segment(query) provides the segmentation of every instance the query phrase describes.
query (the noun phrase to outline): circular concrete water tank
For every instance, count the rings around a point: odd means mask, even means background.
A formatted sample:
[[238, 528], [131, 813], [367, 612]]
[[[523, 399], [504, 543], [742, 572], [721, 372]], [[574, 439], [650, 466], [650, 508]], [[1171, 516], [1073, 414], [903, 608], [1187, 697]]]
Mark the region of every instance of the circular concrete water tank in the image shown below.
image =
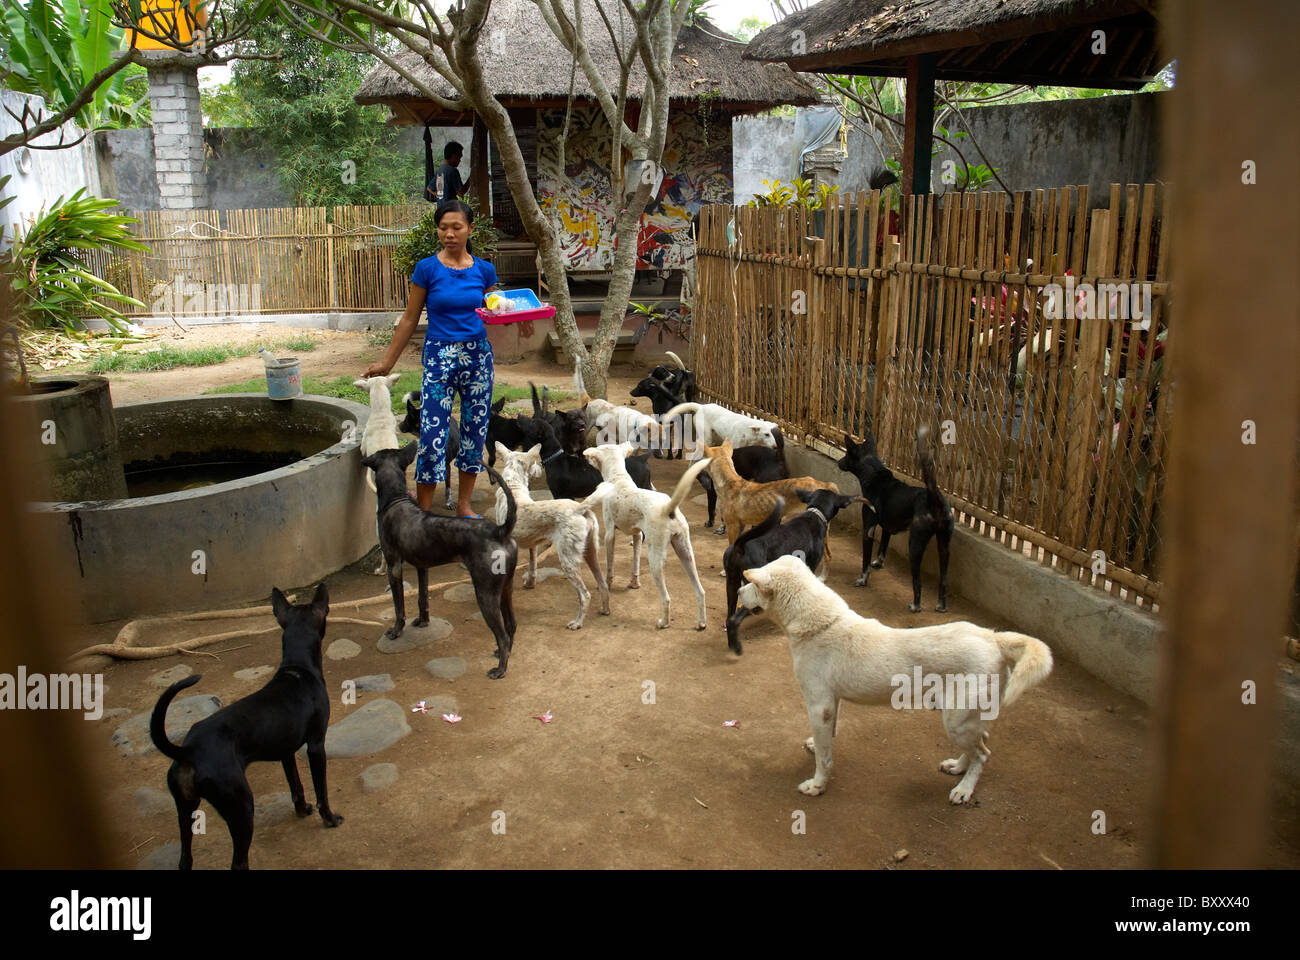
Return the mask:
[[127, 497], [123, 464], [119, 454], [117, 428], [107, 379], [97, 376], [70, 375], [32, 378], [30, 393], [11, 397], [29, 416], [25, 449], [29, 462], [45, 464], [45, 493], [49, 500], [70, 501]]
[[122, 499], [30, 504], [41, 518], [57, 559], [51, 578], [67, 586], [69, 603], [80, 604], [81, 619], [90, 623], [137, 616], [224, 608], [268, 598], [273, 585], [286, 589], [310, 585], [364, 556], [377, 543], [374, 495], [365, 483], [358, 444], [370, 411], [364, 405], [318, 395], [274, 402], [262, 394], [229, 394], [120, 405], [115, 409], [122, 460], [135, 476], [143, 470], [179, 468], [236, 451], [282, 465], [238, 479], [159, 494]]

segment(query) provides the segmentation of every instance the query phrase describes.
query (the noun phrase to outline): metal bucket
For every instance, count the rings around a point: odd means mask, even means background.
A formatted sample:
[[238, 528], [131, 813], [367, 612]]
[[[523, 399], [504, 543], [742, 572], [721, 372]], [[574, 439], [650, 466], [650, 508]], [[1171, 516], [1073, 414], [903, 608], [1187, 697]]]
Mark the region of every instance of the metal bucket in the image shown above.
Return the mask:
[[301, 374], [300, 361], [296, 358], [281, 358], [266, 366], [267, 388], [269, 399], [284, 400], [302, 396]]

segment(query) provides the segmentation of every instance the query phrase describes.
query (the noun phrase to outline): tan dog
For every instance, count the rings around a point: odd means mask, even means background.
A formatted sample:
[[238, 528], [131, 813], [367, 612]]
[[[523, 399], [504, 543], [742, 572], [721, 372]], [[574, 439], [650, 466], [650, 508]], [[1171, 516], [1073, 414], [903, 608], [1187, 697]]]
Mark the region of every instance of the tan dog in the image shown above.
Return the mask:
[[733, 460], [733, 448], [730, 440], [725, 440], [720, 447], [701, 446], [703, 456], [711, 460], [709, 471], [719, 498], [719, 507], [726, 527], [729, 543], [734, 543], [745, 527], [756, 525], [766, 519], [776, 505], [778, 498], [784, 498], [786, 514], [803, 504], [798, 497], [798, 491], [825, 490], [838, 493], [838, 488], [834, 483], [819, 481], [811, 477], [790, 478], [762, 483], [746, 480], [737, 473]]

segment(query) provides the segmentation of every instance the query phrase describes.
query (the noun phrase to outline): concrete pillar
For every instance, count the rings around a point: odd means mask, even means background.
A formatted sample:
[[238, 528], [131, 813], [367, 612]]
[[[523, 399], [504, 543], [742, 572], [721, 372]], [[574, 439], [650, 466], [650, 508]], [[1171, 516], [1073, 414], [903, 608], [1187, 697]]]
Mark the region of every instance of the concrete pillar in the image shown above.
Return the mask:
[[148, 68], [150, 98], [152, 111], [156, 178], [159, 186], [161, 209], [202, 209], [208, 206], [207, 181], [197, 68], [162, 65]]

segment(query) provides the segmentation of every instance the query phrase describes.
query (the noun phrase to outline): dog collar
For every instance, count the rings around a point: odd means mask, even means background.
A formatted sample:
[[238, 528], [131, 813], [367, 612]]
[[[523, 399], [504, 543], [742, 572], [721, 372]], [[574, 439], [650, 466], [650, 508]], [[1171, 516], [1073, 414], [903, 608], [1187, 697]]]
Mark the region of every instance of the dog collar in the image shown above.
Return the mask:
[[825, 515], [816, 507], [810, 507], [804, 512], [815, 514], [825, 523], [829, 526], [829, 522]]
[[416, 502], [409, 494], [403, 494], [389, 501], [389, 502], [379, 509], [378, 515], [382, 516], [385, 512], [395, 504], [403, 501]]
[[540, 461], [543, 466], [563, 455], [564, 451], [562, 447], [561, 449], [545, 458]]

